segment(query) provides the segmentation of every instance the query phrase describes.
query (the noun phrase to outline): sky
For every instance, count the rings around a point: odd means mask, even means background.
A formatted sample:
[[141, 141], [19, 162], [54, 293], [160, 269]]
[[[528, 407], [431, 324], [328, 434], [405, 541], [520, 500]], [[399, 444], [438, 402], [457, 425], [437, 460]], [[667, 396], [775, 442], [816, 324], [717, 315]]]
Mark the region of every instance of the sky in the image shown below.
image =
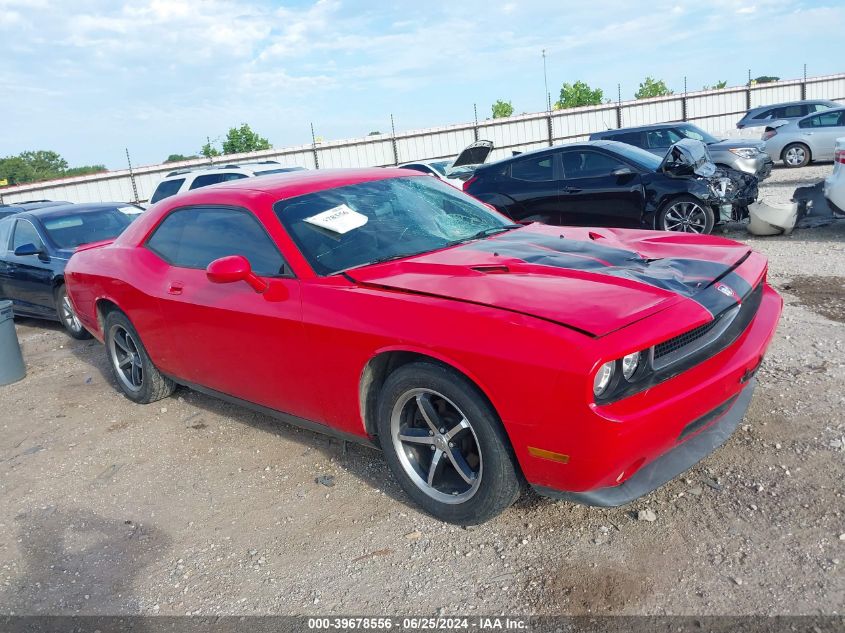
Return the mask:
[[726, 79], [731, 86], [746, 83], [748, 74], [798, 78], [806, 62], [809, 76], [845, 72], [845, 63], [837, 48], [845, 23], [845, 2], [834, 0], [589, 1], [543, 0], [372, 1], [358, 0], [0, 0], [0, 157], [38, 149], [58, 151], [72, 165], [103, 164], [112, 169], [126, 168], [125, 147], [136, 165], [160, 163], [171, 153], [194, 154], [207, 140], [223, 137], [229, 128], [245, 122], [277, 147], [310, 143], [312, 122], [317, 135], [327, 140], [364, 136], [371, 131], [389, 131], [391, 113], [398, 131], [472, 121], [474, 103], [481, 119], [489, 117], [491, 105], [497, 99], [511, 100], [517, 113], [545, 110], [542, 49], [546, 50], [548, 85], [555, 101], [563, 82], [585, 81], [614, 99], [620, 83], [623, 99], [630, 99], [645, 75], [661, 78], [678, 93], [686, 77], [690, 91]]

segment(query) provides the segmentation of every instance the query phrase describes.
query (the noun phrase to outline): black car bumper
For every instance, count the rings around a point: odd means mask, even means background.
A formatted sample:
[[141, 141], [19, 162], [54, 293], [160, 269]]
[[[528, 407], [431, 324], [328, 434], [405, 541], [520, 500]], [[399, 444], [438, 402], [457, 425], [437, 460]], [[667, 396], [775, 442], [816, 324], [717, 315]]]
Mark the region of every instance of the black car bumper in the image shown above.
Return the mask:
[[736, 429], [743, 417], [750, 403], [756, 383], [751, 377], [744, 389], [731, 400], [690, 424], [684, 432], [688, 434], [695, 433], [709, 422], [710, 426], [636, 472], [632, 477], [620, 485], [583, 492], [565, 492], [534, 485], [534, 490], [544, 496], [592, 506], [613, 507], [623, 505], [651, 492], [689, 469], [724, 443]]

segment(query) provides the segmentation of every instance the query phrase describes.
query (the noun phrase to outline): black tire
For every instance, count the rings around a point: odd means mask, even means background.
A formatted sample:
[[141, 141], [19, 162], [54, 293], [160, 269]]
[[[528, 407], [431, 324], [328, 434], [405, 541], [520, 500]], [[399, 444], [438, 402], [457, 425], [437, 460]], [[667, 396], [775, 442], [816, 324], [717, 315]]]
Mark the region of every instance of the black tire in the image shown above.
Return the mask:
[[137, 403], [148, 404], [165, 398], [172, 394], [176, 385], [172, 380], [161, 374], [152, 362], [135, 328], [124, 313], [116, 310], [108, 313], [105, 319], [104, 328], [106, 350], [113, 375], [120, 389], [127, 398]]
[[810, 148], [806, 145], [802, 143], [790, 143], [782, 150], [781, 158], [785, 167], [790, 168], [799, 168], [808, 165], [812, 159]]
[[56, 310], [60, 321], [68, 334], [75, 339], [80, 340], [92, 339], [92, 335], [86, 330], [77, 317], [67, 294], [66, 286], [62, 284], [56, 288], [55, 293]]
[[[377, 425], [379, 437], [387, 463], [405, 492], [424, 510], [440, 520], [460, 525], [479, 524], [501, 513], [518, 498], [521, 488], [521, 477], [510, 443], [495, 411], [474, 385], [462, 375], [446, 367], [430, 362], [415, 362], [403, 366], [389, 375], [379, 395]], [[428, 411], [437, 426], [441, 426], [440, 433], [435, 433], [422, 411]], [[415, 438], [405, 443], [399, 439], [400, 435]], [[461, 464], [464, 476], [458, 471]], [[427, 482], [421, 477], [427, 473]]]
[[713, 211], [711, 207], [692, 195], [682, 195], [665, 202], [655, 217], [655, 228], [659, 230], [703, 234], [710, 234], [713, 229], [715, 220]]

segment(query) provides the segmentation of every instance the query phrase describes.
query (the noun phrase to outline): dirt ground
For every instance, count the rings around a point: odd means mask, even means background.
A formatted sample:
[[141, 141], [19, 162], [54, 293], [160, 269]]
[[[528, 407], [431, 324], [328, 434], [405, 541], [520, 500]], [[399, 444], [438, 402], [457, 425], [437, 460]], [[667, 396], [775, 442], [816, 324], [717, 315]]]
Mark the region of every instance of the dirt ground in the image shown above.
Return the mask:
[[[786, 309], [745, 422], [725, 446], [680, 478], [624, 509], [595, 509], [528, 496], [489, 524], [468, 529], [441, 524], [411, 507], [376, 450], [342, 444], [185, 389], [156, 405], [138, 406], [120, 396], [108, 372], [104, 349], [98, 342], [70, 340], [56, 325], [21, 318], [16, 325], [29, 372], [25, 380], [0, 389], [0, 612], [55, 614], [601, 614], [842, 614], [845, 603], [845, 265], [845, 222], [784, 237], [751, 239], [735, 227], [728, 236], [745, 240], [770, 257], [771, 280], [784, 294]], [[762, 194], [785, 200], [794, 188], [830, 173], [830, 164], [796, 171], [777, 169]], [[656, 513], [653, 523], [635, 518], [645, 508]]]

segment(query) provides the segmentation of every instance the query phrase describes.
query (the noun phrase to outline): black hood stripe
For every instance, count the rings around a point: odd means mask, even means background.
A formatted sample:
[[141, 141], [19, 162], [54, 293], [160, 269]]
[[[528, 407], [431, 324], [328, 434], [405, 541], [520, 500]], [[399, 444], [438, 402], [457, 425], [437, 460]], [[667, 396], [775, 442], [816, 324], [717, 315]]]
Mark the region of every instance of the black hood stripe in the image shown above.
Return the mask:
[[592, 241], [566, 239], [517, 231], [489, 240], [474, 242], [463, 247], [521, 260], [531, 264], [611, 275], [639, 282], [671, 292], [695, 301], [715, 316], [736, 304], [751, 291], [751, 285], [731, 270], [743, 260], [732, 266], [705, 260], [677, 258], [646, 259], [634, 251], [598, 244]]

